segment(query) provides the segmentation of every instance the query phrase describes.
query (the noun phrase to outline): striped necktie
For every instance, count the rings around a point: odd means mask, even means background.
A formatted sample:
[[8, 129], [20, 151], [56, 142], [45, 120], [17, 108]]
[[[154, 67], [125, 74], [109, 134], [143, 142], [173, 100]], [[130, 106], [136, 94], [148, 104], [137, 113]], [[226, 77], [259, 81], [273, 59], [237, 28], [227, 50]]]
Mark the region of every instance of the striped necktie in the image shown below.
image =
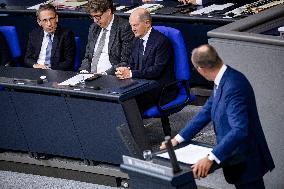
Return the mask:
[[50, 33], [49, 33], [45, 36], [48, 38], [48, 42], [46, 50], [45, 62], [44, 65], [49, 68], [51, 67], [50, 61], [51, 57], [52, 44], [52, 40], [51, 38], [52, 34]]
[[92, 73], [96, 73], [97, 71], [97, 67], [99, 60], [100, 57], [104, 46], [105, 44], [106, 34], [108, 30], [107, 29], [103, 29], [103, 32], [98, 44], [96, 51], [94, 53], [92, 60], [91, 67], [91, 71]]

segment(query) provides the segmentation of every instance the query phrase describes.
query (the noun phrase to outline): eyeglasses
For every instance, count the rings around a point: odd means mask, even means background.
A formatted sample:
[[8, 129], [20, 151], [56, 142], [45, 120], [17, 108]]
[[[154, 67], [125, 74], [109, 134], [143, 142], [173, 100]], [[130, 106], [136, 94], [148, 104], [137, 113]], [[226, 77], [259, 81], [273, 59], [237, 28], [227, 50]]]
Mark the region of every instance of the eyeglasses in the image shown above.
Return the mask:
[[98, 15], [89, 15], [90, 19], [92, 19], [93, 21], [93, 19], [97, 20], [97, 21], [101, 19], [101, 18], [104, 13], [102, 13]]
[[39, 22], [40, 21], [46, 24], [46, 23], [51, 22], [53, 22], [56, 18], [56, 16], [54, 16], [54, 17], [40, 20], [39, 18]]

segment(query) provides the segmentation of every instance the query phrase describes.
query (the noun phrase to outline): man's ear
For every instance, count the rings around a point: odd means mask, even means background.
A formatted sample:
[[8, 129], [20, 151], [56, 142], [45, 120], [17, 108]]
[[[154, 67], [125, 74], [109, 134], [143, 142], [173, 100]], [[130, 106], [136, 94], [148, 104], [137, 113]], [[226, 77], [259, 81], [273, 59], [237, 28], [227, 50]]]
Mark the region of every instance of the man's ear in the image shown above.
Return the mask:
[[58, 15], [56, 15], [56, 23], [58, 23], [58, 19], [59, 21], [58, 16]]
[[42, 26], [41, 21], [40, 22], [39, 18], [37, 18], [37, 22], [39, 26]]
[[145, 24], [149, 27], [151, 27], [151, 23], [150, 20], [145, 20]]

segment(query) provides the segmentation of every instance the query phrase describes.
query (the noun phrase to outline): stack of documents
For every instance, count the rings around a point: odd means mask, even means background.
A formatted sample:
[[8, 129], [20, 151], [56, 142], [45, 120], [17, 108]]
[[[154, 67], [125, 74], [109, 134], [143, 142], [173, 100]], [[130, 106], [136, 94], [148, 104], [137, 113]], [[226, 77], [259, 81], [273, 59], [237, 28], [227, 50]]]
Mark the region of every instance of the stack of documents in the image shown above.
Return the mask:
[[[175, 153], [178, 161], [183, 163], [190, 164], [194, 164], [199, 160], [207, 156], [212, 150], [212, 148], [205, 147], [197, 145], [190, 144], [182, 148], [175, 150]], [[168, 152], [164, 152], [166, 153], [158, 154], [157, 156], [169, 159], [169, 157]]]
[[61, 9], [74, 10], [78, 8], [83, 5], [87, 4], [89, 2], [85, 0], [49, 0], [43, 3], [38, 4], [31, 7], [26, 8], [29, 9], [36, 9], [36, 10], [38, 9], [40, 5], [45, 4], [51, 3], [52, 4], [58, 9]]

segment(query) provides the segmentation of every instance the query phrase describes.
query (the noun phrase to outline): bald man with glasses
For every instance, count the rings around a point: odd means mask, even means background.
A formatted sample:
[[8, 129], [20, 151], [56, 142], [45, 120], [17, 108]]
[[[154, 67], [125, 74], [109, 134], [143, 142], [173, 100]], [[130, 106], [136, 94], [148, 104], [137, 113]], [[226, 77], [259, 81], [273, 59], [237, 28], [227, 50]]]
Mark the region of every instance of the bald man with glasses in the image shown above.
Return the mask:
[[25, 65], [29, 67], [37, 68], [42, 69], [48, 69], [70, 71], [74, 68], [73, 67], [75, 56], [75, 40], [74, 33], [67, 29], [62, 28], [57, 25], [58, 21], [58, 16], [54, 6], [50, 4], [41, 5], [36, 13], [37, 17], [37, 22], [39, 26], [30, 33], [25, 56]]
[[87, 10], [90, 15], [90, 17], [94, 22], [89, 29], [88, 42], [86, 48], [85, 55], [82, 61], [80, 69], [81, 72], [101, 73], [104, 74], [114, 75], [116, 68], [122, 66], [126, 66], [131, 53], [131, 46], [134, 36], [129, 25], [128, 20], [121, 18], [113, 14], [114, 9], [112, 0], [90, 0], [87, 7]]

